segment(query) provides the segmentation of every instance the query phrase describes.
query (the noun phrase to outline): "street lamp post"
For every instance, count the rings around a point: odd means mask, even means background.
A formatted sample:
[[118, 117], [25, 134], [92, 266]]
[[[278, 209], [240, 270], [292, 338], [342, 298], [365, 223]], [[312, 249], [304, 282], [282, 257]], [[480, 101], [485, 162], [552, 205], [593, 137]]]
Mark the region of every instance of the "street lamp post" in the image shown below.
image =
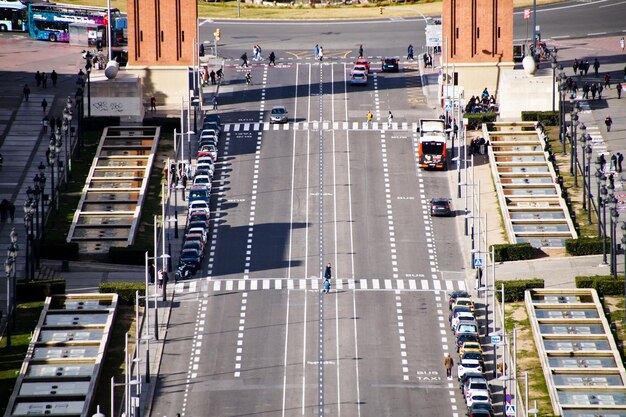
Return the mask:
[[577, 173], [577, 144], [577, 127], [579, 123], [578, 116], [578, 104], [576, 103], [573, 108], [570, 114], [571, 119], [570, 142], [570, 149], [571, 155], [570, 162], [570, 172], [574, 178], [574, 186], [578, 188]]
[[581, 137], [580, 137], [582, 153], [582, 164], [583, 186], [583, 210], [587, 209], [586, 208], [586, 200], [585, 196], [586, 188], [586, 182], [585, 178], [586, 174], [586, 156], [585, 152], [587, 136], [586, 138], [586, 127], [584, 123], [580, 123]]
[[51, 142], [47, 151], [48, 155], [48, 166], [50, 167], [51, 177], [51, 194], [49, 202], [49, 206], [52, 210], [54, 209], [55, 191], [55, 180], [54, 182], [55, 177], [54, 173], [56, 164], [56, 152], [54, 144]]
[[606, 241], [606, 206], [608, 202], [608, 191], [606, 186], [602, 184], [601, 191], [601, 199], [600, 199], [602, 207], [602, 237], [603, 259], [603, 264], [605, 265], [607, 264]]
[[601, 186], [606, 182], [606, 177], [600, 169], [601, 165], [600, 159], [601, 158], [597, 157], [595, 163], [596, 170], [595, 175], [597, 187], [597, 193], [596, 197], [597, 201], [596, 207], [598, 223], [598, 237], [602, 237], [601, 223], [600, 218], [601, 220], [600, 212]]
[[[586, 193], [587, 201], [587, 210], [588, 224], [590, 225], [592, 224], [591, 213], [592, 208], [591, 199], [591, 160], [593, 151], [591, 146], [588, 142], [584, 149], [584, 154], [586, 162], [586, 172], [583, 179], [587, 178], [586, 182], [587, 186], [587, 195]], [[587, 134], [587, 138], [589, 142], [589, 137]]]
[[26, 277], [31, 280], [34, 280], [34, 271], [35, 267], [34, 260], [33, 235], [33, 215], [34, 209], [33, 209], [31, 200], [27, 200], [24, 204], [24, 221], [26, 232], [27, 237], [26, 252], [26, 264], [27, 272]]
[[553, 55], [551, 59], [551, 64], [553, 76], [552, 85], [552, 112], [555, 112], [555, 99], [556, 77], [556, 72], [557, 66], [556, 53], [556, 49], [555, 47]]
[[10, 234], [11, 243], [7, 251], [7, 258], [5, 262], [5, 271], [7, 282], [7, 307], [6, 309], [7, 317], [6, 321], [7, 325], [6, 329], [7, 333], [7, 347], [11, 346], [11, 330], [15, 328], [15, 315], [13, 311], [14, 307], [14, 292], [13, 288], [15, 279], [16, 267], [16, 261], [18, 253], [17, 234], [13, 228]]
[[[624, 251], [624, 275], [625, 279], [624, 290], [625, 300], [626, 298], [626, 222], [622, 222], [621, 228], [622, 232], [622, 236], [621, 240], [622, 246], [623, 244], [625, 248]], [[624, 321], [626, 324], [626, 303], [624, 307], [625, 311]]]
[[617, 210], [617, 198], [613, 195], [609, 203], [610, 207], [611, 225], [611, 252], [612, 256], [611, 263], [611, 271], [614, 279], [617, 279], [617, 233], [616, 229], [617, 223], [619, 219], [619, 213]]

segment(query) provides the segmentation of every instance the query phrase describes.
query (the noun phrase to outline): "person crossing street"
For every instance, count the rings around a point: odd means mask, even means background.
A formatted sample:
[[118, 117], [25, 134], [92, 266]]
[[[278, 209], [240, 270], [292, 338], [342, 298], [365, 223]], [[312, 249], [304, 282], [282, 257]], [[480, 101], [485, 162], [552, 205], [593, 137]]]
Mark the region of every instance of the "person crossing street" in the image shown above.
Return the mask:
[[453, 359], [449, 353], [448, 353], [446, 357], [444, 359], [444, 365], [446, 369], [446, 375], [448, 379], [452, 379], [452, 368], [454, 364], [454, 363]]

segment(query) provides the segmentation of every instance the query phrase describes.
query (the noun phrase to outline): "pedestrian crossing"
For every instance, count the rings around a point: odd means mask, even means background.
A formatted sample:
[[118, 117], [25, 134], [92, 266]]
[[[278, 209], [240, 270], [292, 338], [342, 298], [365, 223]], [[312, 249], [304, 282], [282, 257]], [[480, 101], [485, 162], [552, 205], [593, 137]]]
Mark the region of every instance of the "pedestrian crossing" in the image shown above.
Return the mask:
[[[179, 294], [201, 292], [244, 291], [277, 290], [321, 290], [324, 282], [319, 278], [303, 279], [263, 278], [253, 279], [220, 279], [204, 278], [179, 282], [175, 284], [175, 292]], [[464, 281], [459, 280], [398, 279], [332, 279], [332, 290], [404, 291], [462, 291], [467, 289]]]
[[394, 122], [390, 123], [384, 122], [376, 122], [370, 123], [366, 122], [348, 122], [313, 121], [309, 122], [297, 122], [281, 124], [272, 124], [268, 122], [246, 123], [228, 123], [223, 125], [223, 131], [232, 133], [253, 131], [304, 130], [350, 130], [359, 131], [370, 130], [374, 131], [383, 130], [406, 131], [415, 132], [418, 126], [417, 122]]

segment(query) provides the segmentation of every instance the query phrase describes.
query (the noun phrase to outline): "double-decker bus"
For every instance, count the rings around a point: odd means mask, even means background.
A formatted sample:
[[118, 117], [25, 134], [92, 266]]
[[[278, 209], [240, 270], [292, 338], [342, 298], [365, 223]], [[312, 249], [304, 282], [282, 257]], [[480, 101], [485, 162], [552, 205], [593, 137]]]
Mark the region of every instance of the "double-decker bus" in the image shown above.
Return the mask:
[[27, 31], [27, 7], [19, 1], [0, 1], [0, 32], [9, 31]]
[[[31, 3], [28, 7], [28, 28], [30, 36], [35, 39], [48, 40], [52, 42], [70, 42], [69, 25], [72, 23], [81, 23], [107, 27], [107, 10], [102, 8], [90, 7], [83, 6], [75, 7], [50, 3]], [[111, 9], [111, 18], [114, 22], [115, 19], [121, 16], [119, 9]]]

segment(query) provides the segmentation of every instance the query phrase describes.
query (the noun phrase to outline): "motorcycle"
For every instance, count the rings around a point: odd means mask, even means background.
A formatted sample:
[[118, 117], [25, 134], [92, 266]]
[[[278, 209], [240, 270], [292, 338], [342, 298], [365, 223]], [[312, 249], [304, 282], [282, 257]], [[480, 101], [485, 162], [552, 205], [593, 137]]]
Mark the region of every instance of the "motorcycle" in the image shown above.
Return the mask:
[[178, 280], [191, 278], [193, 274], [193, 269], [191, 265], [184, 264], [180, 264], [182, 265], [179, 265], [175, 274], [175, 282], [179, 281]]

